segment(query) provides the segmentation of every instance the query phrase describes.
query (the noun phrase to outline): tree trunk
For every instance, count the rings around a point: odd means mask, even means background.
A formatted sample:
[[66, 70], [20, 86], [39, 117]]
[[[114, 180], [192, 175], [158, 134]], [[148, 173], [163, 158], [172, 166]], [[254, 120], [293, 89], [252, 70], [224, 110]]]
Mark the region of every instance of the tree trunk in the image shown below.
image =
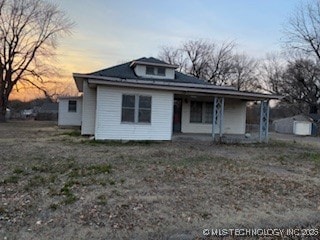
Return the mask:
[[0, 122], [6, 122], [6, 109], [5, 107], [3, 111], [3, 109], [1, 106], [0, 117]]
[[[2, 96], [0, 99], [0, 122], [4, 122], [6, 121], [6, 117], [7, 103], [8, 102], [5, 98], [5, 97]], [[1, 93], [0, 93], [1, 95], [3, 94]]]

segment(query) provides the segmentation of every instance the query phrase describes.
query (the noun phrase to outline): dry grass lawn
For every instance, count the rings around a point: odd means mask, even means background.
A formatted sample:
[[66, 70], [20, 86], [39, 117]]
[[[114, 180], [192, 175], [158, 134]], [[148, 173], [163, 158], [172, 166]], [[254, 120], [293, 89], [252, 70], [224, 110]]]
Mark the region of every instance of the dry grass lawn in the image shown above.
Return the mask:
[[176, 143], [166, 142], [158, 143], [142, 142], [138, 143], [96, 142], [80, 136], [76, 130], [61, 130], [49, 122], [27, 122], [0, 123], [0, 236], [11, 239], [201, 239], [203, 228], [257, 228], [274, 227], [278, 228], [309, 227], [320, 227], [320, 149], [313, 145], [282, 141], [272, 141], [268, 144], [230, 145], [215, 145], [206, 142], [194, 143]]

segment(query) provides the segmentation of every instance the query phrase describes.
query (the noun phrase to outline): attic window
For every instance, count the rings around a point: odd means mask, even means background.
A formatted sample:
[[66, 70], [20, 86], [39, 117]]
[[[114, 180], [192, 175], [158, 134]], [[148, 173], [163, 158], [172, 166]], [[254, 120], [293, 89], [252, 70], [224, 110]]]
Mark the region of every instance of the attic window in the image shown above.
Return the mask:
[[150, 75], [165, 76], [165, 69], [164, 67], [160, 67], [146, 66], [146, 75]]
[[157, 72], [158, 74], [157, 75], [161, 76], [165, 76], [165, 68], [163, 67], [158, 67], [157, 69], [158, 71]]
[[149, 75], [155, 75], [155, 68], [151, 66], [146, 66], [146, 74]]

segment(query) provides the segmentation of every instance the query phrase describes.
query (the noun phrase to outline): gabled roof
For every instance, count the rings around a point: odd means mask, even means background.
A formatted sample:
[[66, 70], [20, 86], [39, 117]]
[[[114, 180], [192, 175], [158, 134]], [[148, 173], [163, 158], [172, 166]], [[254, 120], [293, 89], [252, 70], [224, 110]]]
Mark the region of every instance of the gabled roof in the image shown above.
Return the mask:
[[147, 58], [145, 57], [144, 57], [137, 60], [132, 61], [130, 65], [130, 66], [134, 66], [139, 64], [144, 65], [156, 66], [160, 66], [168, 68], [172, 68], [175, 69], [179, 67], [178, 65], [173, 65], [152, 57]]
[[111, 77], [123, 79], [138, 79], [148, 81], [161, 81], [168, 82], [166, 81], [181, 83], [206, 84], [206, 82], [195, 77], [191, 76], [175, 71], [175, 79], [160, 78], [162, 79], [148, 78], [140, 77], [136, 75], [133, 69], [134, 64], [141, 64], [160, 65], [172, 68], [176, 68], [176, 66], [164, 62], [155, 58], [147, 58], [143, 57], [143, 58], [128, 62], [98, 71], [91, 73], [85, 75], [88, 75], [104, 77]]

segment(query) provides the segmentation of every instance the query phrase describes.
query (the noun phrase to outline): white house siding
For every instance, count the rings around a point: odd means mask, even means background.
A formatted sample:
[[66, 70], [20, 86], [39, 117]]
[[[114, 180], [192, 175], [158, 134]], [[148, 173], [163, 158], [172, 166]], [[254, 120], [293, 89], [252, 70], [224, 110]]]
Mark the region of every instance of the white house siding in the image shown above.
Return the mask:
[[[170, 140], [172, 135], [173, 107], [173, 93], [164, 91], [152, 91], [137, 89], [133, 89], [99, 86], [97, 88], [97, 110], [95, 134], [95, 139], [100, 140], [110, 139], [111, 140]], [[122, 101], [122, 94], [130, 94], [152, 96], [151, 120], [151, 124], [121, 123]]]
[[161, 79], [165, 78], [170, 79], [174, 79], [175, 77], [175, 70], [171, 68], [165, 68], [165, 76], [149, 75], [146, 74], [146, 66], [144, 65], [136, 65], [134, 69], [135, 72], [137, 76], [148, 78], [154, 78]]
[[[228, 134], [245, 134], [246, 118], [246, 102], [241, 100], [235, 99], [225, 99], [224, 114], [224, 126], [223, 133]], [[212, 133], [212, 124], [194, 123], [190, 123], [190, 98], [187, 102], [183, 101], [182, 110], [182, 127], [181, 129], [182, 133]], [[215, 129], [215, 133], [219, 132], [218, 125]]]
[[[64, 99], [59, 99], [59, 104], [58, 121], [58, 125], [61, 126], [81, 126], [82, 116], [82, 99], [80, 98], [68, 98]], [[77, 103], [76, 112], [69, 112], [69, 101], [71, 100], [76, 101]]]
[[95, 131], [95, 126], [96, 106], [96, 89], [92, 89], [88, 87], [88, 85], [87, 81], [84, 81], [83, 84], [83, 103], [82, 101], [83, 106], [82, 110], [83, 114], [82, 115], [82, 119], [81, 134], [84, 135], [94, 135]]

